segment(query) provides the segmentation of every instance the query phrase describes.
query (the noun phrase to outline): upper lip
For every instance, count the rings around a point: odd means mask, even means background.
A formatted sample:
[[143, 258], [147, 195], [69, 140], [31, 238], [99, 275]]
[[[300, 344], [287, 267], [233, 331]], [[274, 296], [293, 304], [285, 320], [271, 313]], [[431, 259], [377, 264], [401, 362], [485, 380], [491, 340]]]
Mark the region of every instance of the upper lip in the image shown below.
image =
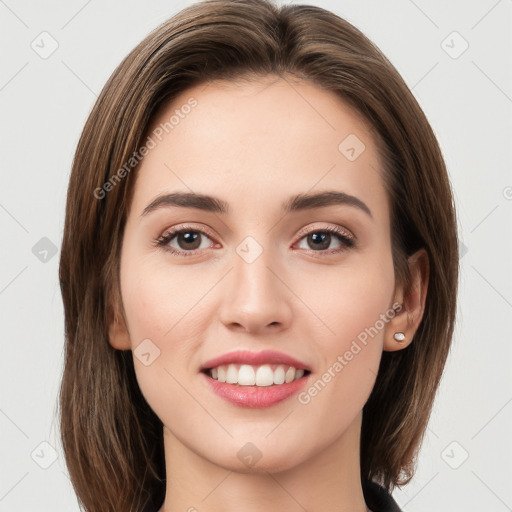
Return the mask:
[[240, 350], [231, 352], [222, 355], [207, 361], [201, 366], [201, 370], [211, 369], [221, 365], [234, 364], [247, 364], [256, 366], [266, 364], [280, 364], [292, 366], [296, 369], [302, 369], [311, 371], [310, 367], [304, 363], [286, 354], [272, 350], [265, 350], [258, 352], [252, 352], [248, 350]]

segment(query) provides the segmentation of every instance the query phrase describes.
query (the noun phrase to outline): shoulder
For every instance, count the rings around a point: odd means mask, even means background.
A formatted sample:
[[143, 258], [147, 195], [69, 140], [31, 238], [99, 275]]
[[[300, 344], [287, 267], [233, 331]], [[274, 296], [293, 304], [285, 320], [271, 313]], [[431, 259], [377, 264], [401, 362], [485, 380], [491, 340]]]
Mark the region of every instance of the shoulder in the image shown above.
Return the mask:
[[386, 489], [375, 482], [366, 479], [362, 484], [364, 497], [367, 505], [373, 512], [402, 512], [398, 505]]

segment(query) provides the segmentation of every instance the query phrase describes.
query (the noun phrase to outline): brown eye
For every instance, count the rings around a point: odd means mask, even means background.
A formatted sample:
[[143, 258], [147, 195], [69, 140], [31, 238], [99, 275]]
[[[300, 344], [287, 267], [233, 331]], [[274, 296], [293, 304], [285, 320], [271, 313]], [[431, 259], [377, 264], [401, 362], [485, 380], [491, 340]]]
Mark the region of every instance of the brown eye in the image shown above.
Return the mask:
[[301, 238], [298, 248], [314, 251], [314, 252], [331, 251], [339, 252], [354, 246], [354, 239], [335, 227], [312, 231]]
[[201, 236], [202, 236], [199, 232], [189, 231], [185, 231], [179, 233], [175, 236], [177, 243], [180, 249], [187, 250], [191, 250], [198, 249], [201, 244]]
[[331, 233], [311, 233], [306, 237], [309, 247], [313, 249], [324, 250], [328, 249], [331, 242]]
[[194, 255], [196, 250], [206, 249], [212, 247], [213, 243], [210, 237], [201, 230], [188, 228], [183, 228], [181, 229], [175, 229], [168, 232], [155, 241], [156, 245], [165, 249], [176, 255], [184, 255], [182, 256]]

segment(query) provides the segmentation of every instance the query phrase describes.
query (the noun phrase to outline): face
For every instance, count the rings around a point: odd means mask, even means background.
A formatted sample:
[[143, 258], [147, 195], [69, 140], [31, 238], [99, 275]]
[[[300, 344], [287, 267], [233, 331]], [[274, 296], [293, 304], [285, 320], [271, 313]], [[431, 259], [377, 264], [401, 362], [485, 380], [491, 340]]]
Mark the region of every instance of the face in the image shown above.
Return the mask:
[[391, 254], [389, 205], [374, 137], [357, 113], [333, 94], [309, 83], [267, 77], [251, 83], [214, 82], [188, 89], [158, 114], [147, 142], [148, 150], [140, 166], [124, 235], [120, 266], [121, 296], [127, 327], [126, 343], [120, 335], [110, 336], [114, 347], [133, 350], [137, 381], [148, 403], [164, 423], [168, 437], [207, 461], [237, 471], [250, 470], [245, 455], [261, 457], [254, 469], [275, 471], [294, 467], [347, 440], [360, 420], [361, 412], [375, 382], [395, 292], [394, 272]]

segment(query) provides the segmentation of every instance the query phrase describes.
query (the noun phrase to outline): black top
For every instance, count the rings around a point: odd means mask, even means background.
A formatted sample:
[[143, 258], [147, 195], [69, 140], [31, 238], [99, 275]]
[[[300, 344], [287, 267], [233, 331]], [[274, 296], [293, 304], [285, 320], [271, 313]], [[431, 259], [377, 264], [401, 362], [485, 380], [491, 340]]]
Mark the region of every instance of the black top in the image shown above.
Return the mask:
[[[363, 494], [367, 507], [373, 512], [402, 512], [395, 501], [385, 488], [374, 482], [367, 479], [363, 484]], [[162, 506], [165, 498], [164, 498], [160, 504], [154, 512], [158, 512]]]
[[368, 508], [373, 512], [402, 512], [395, 501], [385, 488], [374, 482], [367, 479], [363, 484], [363, 492], [365, 501]]

